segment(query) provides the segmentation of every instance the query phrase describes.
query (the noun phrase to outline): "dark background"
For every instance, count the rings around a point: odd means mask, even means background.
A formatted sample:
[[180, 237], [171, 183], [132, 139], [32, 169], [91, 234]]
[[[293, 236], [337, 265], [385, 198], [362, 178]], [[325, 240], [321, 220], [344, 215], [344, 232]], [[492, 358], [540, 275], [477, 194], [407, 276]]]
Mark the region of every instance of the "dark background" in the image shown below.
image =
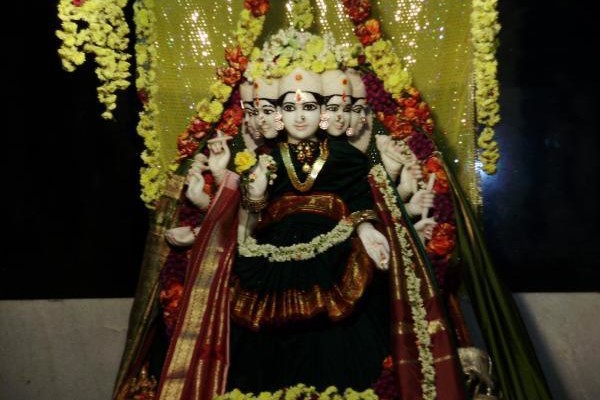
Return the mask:
[[[56, 51], [59, 43], [53, 32], [59, 27], [55, 2], [20, 3], [7, 16], [23, 23], [19, 29], [5, 31], [2, 68], [6, 89], [2, 145], [3, 197], [7, 223], [0, 244], [0, 298], [47, 298], [124, 297], [133, 296], [144, 245], [148, 214], [139, 198], [139, 155], [144, 146], [135, 131], [139, 106], [133, 87], [119, 97], [115, 122], [101, 120], [96, 94], [97, 81], [90, 61], [73, 74], [63, 71]], [[502, 121], [497, 130], [502, 156], [497, 176], [483, 177], [484, 203], [483, 221], [488, 244], [500, 272], [514, 291], [597, 291], [600, 287], [600, 237], [597, 226], [600, 220], [597, 203], [600, 162], [596, 104], [597, 68], [590, 55], [597, 50], [598, 26], [590, 9], [564, 1], [533, 2], [501, 0], [499, 6], [502, 28], [499, 49]]]

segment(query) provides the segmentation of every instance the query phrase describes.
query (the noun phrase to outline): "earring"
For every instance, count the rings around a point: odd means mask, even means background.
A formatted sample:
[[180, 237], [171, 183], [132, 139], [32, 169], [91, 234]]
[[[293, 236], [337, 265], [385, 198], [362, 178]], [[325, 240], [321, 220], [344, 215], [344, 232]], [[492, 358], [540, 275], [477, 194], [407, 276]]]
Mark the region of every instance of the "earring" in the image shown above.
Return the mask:
[[354, 135], [354, 133], [352, 127], [348, 127], [346, 131], [346, 135], [350, 137]]
[[319, 126], [322, 130], [326, 130], [328, 128], [329, 124], [329, 114], [326, 112], [322, 113], [321, 112]]
[[274, 128], [278, 131], [280, 131], [284, 129], [284, 125], [282, 121], [282, 115], [279, 111], [275, 112], [273, 116], [274, 120]]

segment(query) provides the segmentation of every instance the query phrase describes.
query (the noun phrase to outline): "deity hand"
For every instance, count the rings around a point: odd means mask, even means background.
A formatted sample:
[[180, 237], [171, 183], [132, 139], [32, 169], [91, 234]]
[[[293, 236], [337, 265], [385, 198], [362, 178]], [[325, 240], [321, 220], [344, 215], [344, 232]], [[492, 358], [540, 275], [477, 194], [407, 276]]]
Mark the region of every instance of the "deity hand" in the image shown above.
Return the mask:
[[252, 178], [248, 185], [248, 193], [251, 200], [259, 200], [264, 198], [266, 191], [268, 183], [268, 168], [266, 160], [263, 158], [259, 158], [259, 161], [252, 171], [251, 176]]
[[411, 218], [426, 213], [433, 205], [434, 195], [431, 190], [418, 190], [412, 197], [409, 202], [405, 204], [406, 210]]
[[202, 173], [208, 170], [209, 168], [207, 164], [208, 160], [204, 154], [200, 153], [194, 156], [194, 161], [188, 172], [187, 181], [188, 187], [185, 194], [188, 199], [196, 206], [203, 210], [209, 207], [210, 202], [210, 198], [204, 190], [205, 181]]
[[358, 235], [368, 255], [374, 262], [377, 268], [381, 270], [387, 270], [389, 266], [390, 252], [389, 244], [385, 236], [375, 229], [371, 223], [367, 222], [362, 222], [357, 228]]
[[422, 243], [425, 244], [425, 239], [430, 240], [432, 236], [433, 230], [437, 223], [434, 218], [424, 218], [415, 223], [414, 227]]
[[393, 140], [390, 136], [384, 135], [376, 135], [376, 145], [381, 157], [383, 163], [386, 170], [394, 182], [396, 181], [403, 165], [408, 165], [416, 163], [416, 159], [406, 144], [401, 140]]
[[207, 142], [210, 153], [208, 161], [208, 166], [215, 179], [216, 183], [219, 184], [223, 181], [228, 163], [229, 163], [231, 155], [229, 148], [226, 142], [232, 139], [232, 137], [224, 135], [221, 131], [217, 131], [217, 137], [209, 140]]
[[195, 229], [197, 234], [198, 227], [193, 230], [190, 226], [184, 226], [182, 227], [178, 227], [167, 230], [165, 234], [165, 238], [169, 244], [179, 247], [185, 247], [190, 246], [194, 243], [195, 237]]
[[402, 200], [406, 200], [418, 190], [417, 184], [419, 180], [423, 179], [423, 173], [421, 168], [417, 163], [410, 165], [405, 165], [402, 169], [400, 175], [400, 182], [397, 188], [400, 196]]

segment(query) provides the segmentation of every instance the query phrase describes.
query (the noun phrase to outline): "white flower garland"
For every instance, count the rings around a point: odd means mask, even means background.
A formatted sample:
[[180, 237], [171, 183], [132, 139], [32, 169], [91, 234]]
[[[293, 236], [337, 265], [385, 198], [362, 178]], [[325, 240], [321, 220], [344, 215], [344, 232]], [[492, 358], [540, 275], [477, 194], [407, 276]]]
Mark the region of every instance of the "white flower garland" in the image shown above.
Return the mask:
[[[423, 379], [421, 386], [423, 394], [423, 399], [430, 400], [435, 400], [436, 398], [434, 359], [431, 350], [431, 338], [428, 330], [429, 324], [426, 318], [427, 314], [424, 305], [422, 297], [420, 293], [421, 281], [417, 276], [414, 271], [412, 258], [414, 255], [407, 238], [408, 233], [400, 223], [395, 222], [394, 227], [402, 248], [402, 258], [406, 267], [404, 268], [406, 277], [408, 298], [414, 323], [414, 330], [417, 337], [417, 341]], [[371, 173], [379, 187], [387, 207], [396, 221], [402, 219], [402, 214], [396, 203], [396, 196], [392, 187], [388, 184], [387, 175], [383, 166], [380, 163], [371, 169]]]
[[258, 244], [256, 240], [250, 236], [245, 239], [238, 236], [239, 254], [245, 257], [257, 257], [262, 256], [273, 262], [297, 261], [310, 259], [349, 238], [354, 230], [354, 223], [348, 218], [344, 218], [328, 233], [319, 235], [314, 238], [308, 243], [300, 243], [288, 246], [277, 246], [270, 244]]
[[372, 388], [361, 392], [358, 392], [350, 388], [345, 389], [344, 392], [339, 392], [335, 386], [331, 386], [327, 388], [322, 392], [318, 392], [314, 386], [309, 387], [303, 384], [297, 384], [297, 385], [273, 392], [262, 392], [258, 394], [248, 393], [244, 393], [237, 389], [219, 396], [215, 397], [215, 400], [289, 400], [306, 399], [333, 400], [378, 400], [379, 398]]

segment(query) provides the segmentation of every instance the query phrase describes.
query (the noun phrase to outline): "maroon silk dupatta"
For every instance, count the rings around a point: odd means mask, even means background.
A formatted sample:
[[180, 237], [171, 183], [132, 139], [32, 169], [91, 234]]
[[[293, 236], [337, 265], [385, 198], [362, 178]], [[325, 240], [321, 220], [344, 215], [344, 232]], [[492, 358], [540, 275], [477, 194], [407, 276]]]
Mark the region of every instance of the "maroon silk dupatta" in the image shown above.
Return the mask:
[[165, 400], [186, 399], [212, 399], [215, 395], [223, 393], [225, 389], [229, 357], [229, 330], [230, 314], [229, 283], [231, 266], [235, 253], [237, 238], [238, 210], [240, 197], [239, 186], [239, 176], [233, 173], [227, 173], [207, 213], [193, 246], [186, 278], [185, 288], [182, 299], [181, 313], [171, 341], [163, 367], [157, 398]]

